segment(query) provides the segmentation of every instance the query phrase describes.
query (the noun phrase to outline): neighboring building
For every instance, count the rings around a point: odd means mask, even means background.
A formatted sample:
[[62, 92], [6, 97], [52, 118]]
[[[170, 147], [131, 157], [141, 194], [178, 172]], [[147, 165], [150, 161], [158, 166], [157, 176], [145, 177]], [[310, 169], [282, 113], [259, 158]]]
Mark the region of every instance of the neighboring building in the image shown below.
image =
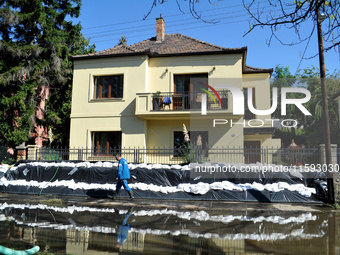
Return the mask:
[[[71, 117], [70, 148], [90, 148], [101, 151], [119, 147], [126, 148], [176, 148], [183, 140], [183, 123], [190, 132], [191, 142], [198, 141], [204, 147], [265, 147], [280, 146], [280, 142], [272, 138], [271, 116], [253, 116], [245, 106], [245, 114], [233, 115], [233, 99], [230, 92], [217, 89], [224, 83], [233, 85], [243, 89], [250, 87], [255, 89], [254, 97], [255, 108], [264, 110], [271, 108], [270, 91], [270, 77], [273, 69], [254, 68], [246, 65], [247, 48], [224, 48], [179, 34], [164, 34], [164, 19], [158, 18], [156, 22], [157, 36], [129, 46], [122, 44], [110, 49], [87, 55], [73, 56], [74, 70]], [[213, 119], [222, 119], [235, 122], [242, 121], [246, 119], [260, 119], [264, 121], [251, 121], [252, 127], [244, 127], [238, 123], [231, 128], [229, 124], [213, 126]], [[206, 83], [216, 89], [221, 97], [222, 106], [214, 92], [208, 95], [206, 105], [207, 115], [202, 115], [201, 110], [207, 88]], [[247, 162], [260, 161], [260, 154], [255, 158], [243, 159]]]

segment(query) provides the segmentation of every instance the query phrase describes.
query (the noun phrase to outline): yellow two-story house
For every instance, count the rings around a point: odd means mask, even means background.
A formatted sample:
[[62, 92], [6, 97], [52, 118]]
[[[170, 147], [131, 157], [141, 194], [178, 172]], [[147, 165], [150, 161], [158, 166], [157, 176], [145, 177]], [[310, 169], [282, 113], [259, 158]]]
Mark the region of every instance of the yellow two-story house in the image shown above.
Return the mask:
[[[106, 50], [86, 55], [73, 56], [74, 70], [71, 117], [70, 148], [90, 148], [100, 151], [116, 148], [177, 148], [184, 142], [183, 123], [189, 132], [190, 142], [206, 149], [221, 147], [237, 148], [250, 147], [268, 147], [280, 145], [272, 138], [273, 128], [270, 115], [256, 115], [249, 111], [247, 100], [248, 88], [252, 88], [252, 102], [255, 109], [270, 109], [270, 77], [273, 69], [254, 68], [246, 65], [247, 48], [224, 48], [180, 34], [165, 34], [163, 18], [157, 18], [156, 23], [156, 36], [129, 46], [122, 44]], [[229, 85], [239, 89], [246, 97], [240, 99], [235, 96]], [[237, 161], [255, 162], [260, 160], [261, 154], [252, 159], [243, 157]], [[244, 101], [244, 111], [234, 111]]]

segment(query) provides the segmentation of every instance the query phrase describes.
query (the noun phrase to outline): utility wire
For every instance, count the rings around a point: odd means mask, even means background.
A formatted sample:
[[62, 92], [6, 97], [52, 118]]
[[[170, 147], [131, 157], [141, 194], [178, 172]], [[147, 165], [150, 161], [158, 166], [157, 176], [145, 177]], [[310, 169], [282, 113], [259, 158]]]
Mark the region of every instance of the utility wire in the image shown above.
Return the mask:
[[[195, 26], [187, 28], [182, 28], [175, 30], [177, 31], [171, 30], [169, 31], [172, 32], [176, 32], [185, 30], [189, 30], [199, 28], [211, 26], [216, 26], [228, 24], [238, 23], [248, 21], [249, 23], [250, 19], [241, 19], [243, 20], [238, 20], [223, 22], [211, 24], [210, 23], [206, 23], [206, 25], [198, 25], [196, 21], [182, 23], [178, 24], [174, 24], [167, 26], [167, 28], [180, 27], [186, 26], [190, 25], [195, 24]], [[122, 33], [117, 31], [124, 31], [124, 35], [133, 33], [140, 32], [140, 29], [137, 29], [142, 27], [146, 30], [150, 29], [150, 30], [154, 28], [154, 24], [151, 25], [148, 25], [138, 26], [126, 29], [122, 28], [121, 29], [111, 30], [113, 33], [109, 33], [102, 32], [96, 32], [95, 34], [101, 33], [99, 34], [101, 35], [95, 35], [90, 37], [90, 39], [97, 38], [108, 37], [114, 35], [120, 34]], [[227, 20], [242, 17], [244, 17], [244, 15], [237, 15], [233, 16], [229, 16], [223, 17], [221, 19]], [[192, 19], [186, 19], [182, 20], [169, 22], [170, 23], [175, 23], [190, 20]], [[141, 37], [144, 35], [134, 35], [128, 38]], [[103, 40], [101, 41], [96, 41], [97, 43], [102, 42], [103, 42]], [[135, 27], [135, 30], [131, 30], [129, 29], [134, 29]]]
[[[124, 31], [124, 35], [133, 33], [138, 32], [140, 32], [140, 28], [139, 30], [137, 26], [135, 30], [133, 30], [129, 31], [125, 29], [110, 30], [113, 32], [113, 31], [117, 31], [118, 32], [110, 33], [103, 33], [102, 31], [100, 35], [91, 36], [91, 39], [96, 38], [104, 37], [122, 33], [118, 31]], [[182, 23], [178, 24], [175, 24], [167, 26], [167, 28], [180, 27], [191, 25], [196, 25], [192, 28], [197, 28], [215, 25], [226, 24], [227, 24], [226, 22], [222, 23], [211, 24], [203, 25], [197, 25], [197, 22], [193, 21], [191, 22]], [[155, 28], [155, 26], [154, 24], [147, 26], [138, 26], [143, 28], [148, 27], [150, 30]], [[237, 18], [242, 17], [245, 15], [237, 15], [230, 18]], [[250, 20], [244, 19], [241, 20], [244, 21], [248, 21]], [[180, 29], [178, 30], [182, 30], [184, 29]]]
[[[84, 30], [94, 29], [98, 28], [111, 26], [129, 24], [143, 21], [142, 19], [140, 20], [136, 20], [124, 22], [115, 23], [103, 25], [91, 27], [86, 27], [82, 29]], [[228, 9], [238, 7], [242, 7], [243, 9], [243, 5], [235, 5], [231, 6], [221, 7], [210, 9], [206, 9], [198, 12], [200, 12], [200, 13], [213, 11], [217, 10]], [[187, 15], [191, 15], [191, 13], [179, 13], [181, 14], [177, 14], [164, 16], [164, 18], [167, 18], [180, 16]], [[264, 3], [268, 1], [266, 1], [262, 1], [258, 3]]]
[[[120, 31], [125, 31], [127, 34], [126, 30], [134, 29], [138, 29], [140, 32], [139, 28], [145, 28], [143, 29], [150, 27], [154, 28], [154, 24], [148, 24], [150, 25], [142, 24], [144, 25], [140, 25], [131, 27], [123, 28], [119, 28], [111, 30], [101, 31], [97, 32], [85, 33], [83, 34], [84, 36], [100, 34], [99, 38], [100, 37], [104, 37], [103, 33], [113, 32]], [[246, 16], [243, 14], [230, 16], [229, 14], [242, 13], [244, 13], [244, 9], [239, 11], [229, 12], [214, 14], [208, 15], [205, 17], [216, 17], [216, 18], [216, 19], [221, 19], [222, 20], [227, 19], [231, 19]], [[191, 22], [189, 23], [185, 21], [187, 21], [194, 20], [191, 18], [186, 18], [188, 19], [183, 19], [165, 22], [168, 24], [171, 24], [181, 22], [185, 22], [176, 26], [184, 25], [193, 24], [197, 24], [197, 20]], [[267, 13], [273, 11], [271, 10], [265, 10], [267, 11], [263, 11], [263, 13]], [[209, 23], [207, 24], [213, 25], [220, 24], [218, 23]], [[219, 18], [217, 16], [226, 15], [228, 16], [223, 16]], [[170, 25], [169, 27], [175, 26], [176, 25]], [[91, 36], [91, 38], [95, 37], [97, 36]], [[266, 7], [262, 9], [264, 10]], [[294, 8], [290, 8], [288, 9], [292, 9]], [[251, 19], [246, 19], [249, 20]], [[138, 21], [141, 22], [143, 21]]]
[[[175, 29], [177, 30], [172, 30], [168, 31], [168, 33], [172, 33], [180, 31], [189, 30], [200, 28], [205, 28], [210, 26], [212, 25], [206, 25], [204, 26], [200, 25], [202, 26], [197, 26], [185, 28]], [[151, 32], [147, 34], [135, 35], [128, 37], [128, 39], [131, 38], [142, 37], [155, 36], [155, 33]], [[239, 21], [234, 21], [226, 22], [222, 23], [214, 24], [214, 26], [221, 25], [237, 23], [248, 21], [249, 20], [237, 20]], [[103, 40], [99, 41], [95, 41], [94, 43], [107, 42], [105, 41], [119, 40], [119, 38], [114, 38], [112, 39]]]
[[305, 54], [308, 47], [313, 34], [315, 29], [315, 26], [313, 26], [313, 29], [310, 35], [304, 51], [299, 63], [295, 73], [295, 75], [297, 74], [301, 64], [304, 59]]

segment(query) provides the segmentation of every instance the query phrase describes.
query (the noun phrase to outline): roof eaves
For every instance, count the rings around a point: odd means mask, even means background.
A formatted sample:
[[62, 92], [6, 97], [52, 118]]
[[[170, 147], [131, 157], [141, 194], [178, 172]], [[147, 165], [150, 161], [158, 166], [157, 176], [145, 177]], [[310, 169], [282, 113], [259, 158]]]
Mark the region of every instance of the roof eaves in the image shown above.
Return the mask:
[[70, 56], [69, 59], [74, 60], [95, 59], [98, 58], [107, 58], [116, 57], [133, 56], [144, 55], [148, 55], [151, 53], [148, 51], [144, 51], [142, 52], [134, 52], [118, 53], [100, 54], [82, 55]]
[[246, 47], [242, 47], [244, 48], [234, 49], [227, 49], [216, 51], [217, 50], [209, 51], [198, 51], [188, 52], [170, 53], [164, 53], [150, 52], [149, 56], [152, 57], [164, 57], [183, 56], [202, 55], [209, 55], [228, 54], [237, 54], [246, 52]]
[[256, 68], [246, 65], [244, 65], [243, 68], [243, 74], [261, 73], [268, 73], [272, 74], [273, 72], [273, 68], [268, 69], [262, 68]]
[[194, 52], [172, 53], [164, 54], [162, 53], [160, 54], [156, 52], [153, 52], [149, 50], [143, 51], [139, 51], [123, 53], [118, 53], [98, 54], [84, 55], [70, 56], [69, 59], [74, 60], [94, 59], [99, 58], [121, 57], [126, 56], [130, 56], [147, 55], [150, 57], [167, 57], [180, 56], [205, 55], [226, 54], [232, 54], [243, 53], [243, 54], [247, 51], [247, 47], [244, 47], [240, 48], [232, 48], [230, 49], [226, 48], [222, 50], [216, 51], [202, 51]]

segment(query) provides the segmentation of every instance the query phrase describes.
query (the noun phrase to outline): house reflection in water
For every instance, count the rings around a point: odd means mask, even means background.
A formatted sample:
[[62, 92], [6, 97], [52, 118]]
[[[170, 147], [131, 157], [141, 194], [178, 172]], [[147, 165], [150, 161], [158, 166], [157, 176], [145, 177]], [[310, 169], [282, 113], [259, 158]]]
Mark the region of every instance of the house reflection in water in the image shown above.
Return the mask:
[[[22, 247], [12, 247], [19, 240], [26, 243], [34, 243], [40, 246], [42, 252], [74, 254], [199, 254], [278, 254], [340, 254], [339, 242], [340, 238], [340, 216], [332, 213], [319, 212], [241, 211], [188, 211], [167, 209], [157, 210], [148, 210], [128, 208], [115, 209], [111, 208], [75, 207], [57, 207], [42, 205], [12, 204], [3, 204], [0, 208], [0, 234], [5, 237], [1, 244], [13, 248], [22, 249]], [[125, 234], [119, 230], [119, 225], [124, 227]]]

